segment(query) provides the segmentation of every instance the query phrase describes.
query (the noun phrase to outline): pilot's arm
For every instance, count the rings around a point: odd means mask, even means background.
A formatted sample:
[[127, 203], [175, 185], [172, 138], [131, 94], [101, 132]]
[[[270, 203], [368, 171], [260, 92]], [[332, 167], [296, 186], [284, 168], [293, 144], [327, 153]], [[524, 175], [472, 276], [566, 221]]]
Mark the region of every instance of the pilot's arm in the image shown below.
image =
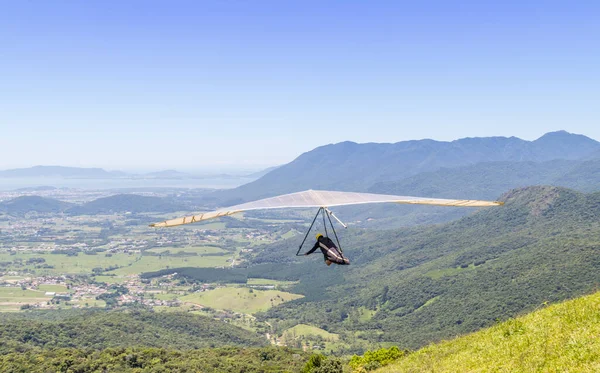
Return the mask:
[[304, 255], [309, 255], [313, 253], [318, 247], [319, 249], [319, 242], [317, 241], [311, 250], [310, 250]]

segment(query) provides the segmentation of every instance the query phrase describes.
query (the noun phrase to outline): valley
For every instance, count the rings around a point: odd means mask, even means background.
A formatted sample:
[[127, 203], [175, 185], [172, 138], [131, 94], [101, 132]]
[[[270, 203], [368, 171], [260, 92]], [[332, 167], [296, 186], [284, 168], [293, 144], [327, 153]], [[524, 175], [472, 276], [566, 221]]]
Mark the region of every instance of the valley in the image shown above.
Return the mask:
[[[246, 186], [230, 191], [161, 188], [131, 191], [55, 189], [8, 191], [0, 195], [0, 309], [7, 320], [34, 320], [44, 325], [61, 320], [72, 326], [88, 314], [117, 320], [139, 314], [141, 325], [158, 316], [165, 321], [189, 317], [229, 327], [222, 342], [234, 334], [255, 340], [260, 345], [295, 349], [311, 356], [330, 355], [330, 362], [392, 347], [400, 349], [380, 353], [396, 357], [430, 344], [479, 330], [537, 309], [542, 304], [558, 302], [592, 293], [600, 279], [597, 255], [600, 239], [600, 198], [593, 185], [599, 177], [594, 159], [485, 163], [422, 173], [393, 182], [376, 182], [368, 190], [450, 197], [471, 195], [505, 202], [503, 207], [468, 209], [422, 206], [363, 206], [334, 208], [350, 227], [338, 231], [351, 266], [325, 266], [320, 255], [298, 258], [293, 256], [315, 212], [311, 209], [251, 211], [213, 220], [169, 229], [150, 228], [148, 224], [212, 209], [224, 193], [242, 193]], [[516, 167], [534, 171], [526, 178], [489, 177], [492, 167], [507, 173]], [[109, 321], [103, 333], [119, 333], [124, 324]], [[191, 331], [201, 346], [214, 339]], [[155, 341], [152, 347], [174, 346], [178, 342]], [[142, 327], [131, 335], [135, 341], [144, 341]], [[76, 335], [84, 343], [93, 343], [86, 331]], [[558, 186], [537, 185], [542, 183], [567, 184], [581, 191]], [[57, 339], [51, 344], [58, 349], [69, 345]], [[323, 230], [320, 221], [309, 236]], [[270, 172], [285, 172], [293, 163]], [[32, 342], [30, 348], [47, 348]], [[532, 185], [515, 188], [520, 182]], [[103, 350], [110, 345], [96, 345]], [[454, 172], [461, 177], [448, 177]]]

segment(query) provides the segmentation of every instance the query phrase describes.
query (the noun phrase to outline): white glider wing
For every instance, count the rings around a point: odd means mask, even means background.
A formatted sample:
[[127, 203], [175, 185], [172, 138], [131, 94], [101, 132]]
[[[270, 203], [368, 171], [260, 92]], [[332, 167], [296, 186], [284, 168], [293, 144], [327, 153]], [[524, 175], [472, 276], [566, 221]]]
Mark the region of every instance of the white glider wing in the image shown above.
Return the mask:
[[151, 224], [152, 227], [169, 227], [193, 223], [251, 210], [291, 208], [329, 207], [362, 204], [379, 203], [418, 204], [445, 206], [480, 207], [498, 206], [504, 204], [502, 202], [429, 198], [363, 193], [331, 191], [308, 190], [254, 201], [192, 216], [184, 217]]

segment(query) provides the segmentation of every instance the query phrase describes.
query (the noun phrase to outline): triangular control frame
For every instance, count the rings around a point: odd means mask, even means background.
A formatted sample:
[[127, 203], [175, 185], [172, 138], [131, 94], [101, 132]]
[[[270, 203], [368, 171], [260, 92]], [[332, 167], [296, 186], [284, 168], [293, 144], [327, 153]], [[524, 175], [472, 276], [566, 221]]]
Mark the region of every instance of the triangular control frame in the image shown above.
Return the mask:
[[[327, 225], [327, 221], [334, 235], [337, 245], [337, 247], [343, 255], [343, 251], [340, 242], [330, 217], [330, 215], [334, 214], [325, 207], [320, 207], [315, 216], [302, 241], [296, 254], [296, 256], [301, 256], [305, 255], [300, 253], [316, 221], [320, 213], [322, 216], [325, 233], [325, 236], [328, 236]], [[339, 221], [335, 215], [333, 216]]]

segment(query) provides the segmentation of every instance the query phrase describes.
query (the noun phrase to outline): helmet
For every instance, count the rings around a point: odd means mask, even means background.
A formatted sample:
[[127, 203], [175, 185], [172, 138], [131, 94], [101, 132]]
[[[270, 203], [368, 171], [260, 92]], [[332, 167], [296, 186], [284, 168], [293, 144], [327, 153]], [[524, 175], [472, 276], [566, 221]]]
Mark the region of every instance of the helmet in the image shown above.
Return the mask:
[[322, 237], [324, 236], [320, 233], [319, 232], [316, 236], [317, 241], [320, 237]]

